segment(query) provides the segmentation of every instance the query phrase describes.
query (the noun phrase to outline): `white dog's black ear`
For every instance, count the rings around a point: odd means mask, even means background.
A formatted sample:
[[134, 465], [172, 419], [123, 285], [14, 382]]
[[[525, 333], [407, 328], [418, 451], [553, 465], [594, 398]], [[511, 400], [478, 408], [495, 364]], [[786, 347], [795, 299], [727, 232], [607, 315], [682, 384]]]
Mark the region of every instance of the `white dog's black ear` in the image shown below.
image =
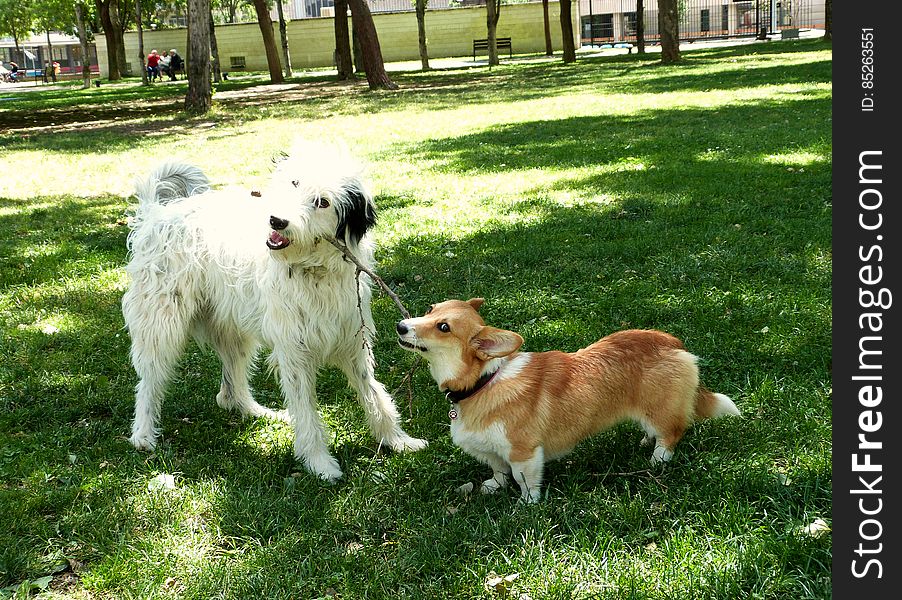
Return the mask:
[[344, 201], [340, 203], [339, 220], [336, 232], [336, 238], [342, 240], [347, 236], [348, 243], [357, 244], [363, 237], [376, 223], [376, 212], [372, 200], [366, 192], [357, 187], [348, 187], [345, 191]]

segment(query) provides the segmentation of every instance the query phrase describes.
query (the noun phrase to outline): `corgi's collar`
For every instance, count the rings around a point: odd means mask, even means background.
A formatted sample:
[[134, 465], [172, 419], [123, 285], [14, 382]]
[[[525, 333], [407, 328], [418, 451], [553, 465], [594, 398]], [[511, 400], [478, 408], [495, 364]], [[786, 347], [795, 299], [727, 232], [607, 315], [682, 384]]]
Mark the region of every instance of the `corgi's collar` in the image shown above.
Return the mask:
[[500, 368], [494, 371], [483, 374], [477, 381], [472, 388], [461, 390], [446, 390], [446, 398], [453, 404], [458, 403], [474, 395], [490, 382], [500, 370]]

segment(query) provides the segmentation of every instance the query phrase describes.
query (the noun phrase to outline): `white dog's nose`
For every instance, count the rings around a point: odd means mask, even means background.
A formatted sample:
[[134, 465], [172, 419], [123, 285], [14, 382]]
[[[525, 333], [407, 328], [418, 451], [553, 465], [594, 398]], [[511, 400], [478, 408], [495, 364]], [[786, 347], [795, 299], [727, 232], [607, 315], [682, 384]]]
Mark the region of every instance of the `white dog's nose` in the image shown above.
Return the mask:
[[275, 216], [270, 216], [270, 226], [275, 230], [280, 231], [285, 229], [290, 223], [286, 220], [282, 219]]

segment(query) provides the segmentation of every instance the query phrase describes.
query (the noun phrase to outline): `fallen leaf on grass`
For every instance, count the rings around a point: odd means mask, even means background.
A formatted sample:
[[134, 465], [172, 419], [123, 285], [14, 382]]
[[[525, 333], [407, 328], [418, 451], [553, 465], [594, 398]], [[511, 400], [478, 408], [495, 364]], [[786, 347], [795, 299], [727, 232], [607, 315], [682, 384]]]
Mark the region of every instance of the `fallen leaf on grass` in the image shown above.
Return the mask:
[[173, 474], [159, 474], [150, 481], [147, 486], [149, 491], [167, 491], [174, 490], [176, 487]]
[[513, 582], [519, 577], [518, 573], [511, 574], [504, 576], [499, 576], [493, 571], [488, 574], [485, 584], [485, 590], [496, 594], [502, 598], [505, 598], [513, 591], [512, 586]]
[[831, 529], [823, 519], [817, 518], [810, 524], [802, 528], [802, 532], [814, 538], [819, 538], [831, 531]]

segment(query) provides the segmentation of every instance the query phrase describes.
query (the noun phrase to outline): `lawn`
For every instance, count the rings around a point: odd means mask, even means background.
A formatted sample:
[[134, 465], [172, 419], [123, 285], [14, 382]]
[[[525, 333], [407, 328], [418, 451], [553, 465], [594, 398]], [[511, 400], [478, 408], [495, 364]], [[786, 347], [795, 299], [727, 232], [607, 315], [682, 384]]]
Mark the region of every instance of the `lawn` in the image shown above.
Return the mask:
[[[587, 58], [574, 65], [523, 62], [487, 68], [395, 73], [400, 91], [376, 93], [317, 76], [272, 89], [257, 78], [235, 79], [217, 88], [214, 111], [197, 119], [182, 115], [183, 82], [143, 89], [135, 83], [0, 95], [0, 329], [0, 597], [107, 598], [477, 598], [794, 599], [831, 597], [831, 534], [805, 529], [818, 519], [831, 521], [831, 45], [799, 40], [685, 52], [681, 65], [662, 67], [654, 55]], [[215, 184], [254, 187], [266, 178], [272, 159], [297, 136], [342, 140], [368, 163], [380, 215], [376, 233], [378, 272], [416, 315], [443, 298], [484, 297], [486, 321], [521, 333], [527, 350], [575, 350], [621, 327], [659, 328], [675, 333], [699, 356], [705, 385], [734, 399], [744, 416], [701, 423], [690, 430], [665, 468], [650, 468], [638, 427], [627, 423], [600, 435], [546, 468], [547, 497], [536, 506], [519, 503], [516, 487], [493, 496], [458, 497], [455, 487], [487, 478], [490, 471], [452, 445], [448, 432], [448, 404], [423, 367], [403, 386], [414, 359], [393, 341], [398, 312], [389, 298], [375, 292], [377, 375], [395, 395], [409, 433], [430, 440], [428, 449], [408, 456], [379, 451], [341, 374], [323, 370], [317, 392], [346, 479], [331, 487], [305, 472], [293, 460], [289, 426], [264, 420], [244, 420], [215, 406], [219, 369], [212, 352], [191, 345], [163, 407], [163, 442], [154, 454], [137, 453], [128, 443], [135, 381], [119, 304], [124, 289], [128, 208], [134, 180], [167, 157], [188, 160], [205, 169]], [[278, 386], [263, 368], [253, 379], [258, 400], [275, 408], [280, 402]], [[512, 582], [492, 586], [493, 577], [515, 576]]]

